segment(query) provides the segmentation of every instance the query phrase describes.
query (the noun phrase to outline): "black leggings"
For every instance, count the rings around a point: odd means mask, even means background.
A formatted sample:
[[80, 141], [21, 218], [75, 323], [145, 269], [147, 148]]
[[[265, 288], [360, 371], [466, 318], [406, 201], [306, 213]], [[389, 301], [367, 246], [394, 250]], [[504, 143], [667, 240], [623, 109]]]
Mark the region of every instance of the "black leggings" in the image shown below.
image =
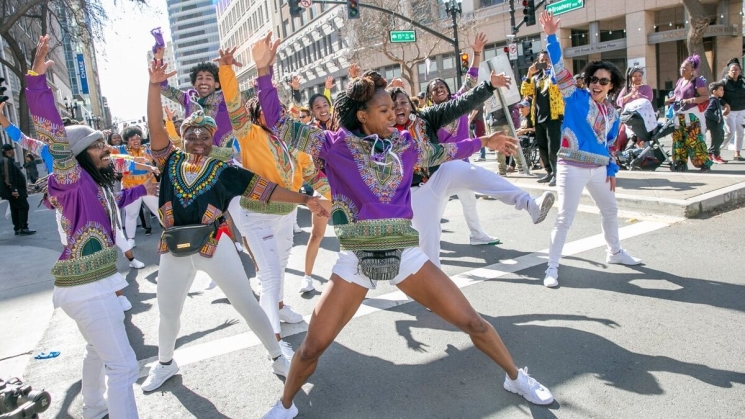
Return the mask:
[[557, 154], [560, 147], [561, 135], [561, 130], [562, 120], [549, 120], [535, 125], [535, 133], [537, 145], [541, 159], [543, 163], [544, 167], [548, 174], [556, 174]]

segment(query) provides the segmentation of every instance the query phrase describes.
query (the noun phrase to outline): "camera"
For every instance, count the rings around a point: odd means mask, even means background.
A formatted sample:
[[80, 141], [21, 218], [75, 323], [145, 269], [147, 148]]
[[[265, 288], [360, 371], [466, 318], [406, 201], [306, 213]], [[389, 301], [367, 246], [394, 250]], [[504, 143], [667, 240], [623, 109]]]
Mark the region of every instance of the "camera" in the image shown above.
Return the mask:
[[39, 418], [38, 414], [44, 412], [49, 408], [51, 401], [51, 397], [49, 393], [44, 390], [32, 390], [31, 385], [24, 385], [19, 378], [13, 378], [7, 381], [0, 380], [0, 419], [14, 419]]

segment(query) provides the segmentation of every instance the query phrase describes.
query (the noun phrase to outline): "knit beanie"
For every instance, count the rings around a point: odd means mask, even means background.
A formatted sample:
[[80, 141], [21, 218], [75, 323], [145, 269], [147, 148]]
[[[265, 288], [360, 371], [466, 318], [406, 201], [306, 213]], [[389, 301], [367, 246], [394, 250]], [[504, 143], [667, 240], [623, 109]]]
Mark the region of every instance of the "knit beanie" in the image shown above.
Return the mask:
[[96, 141], [103, 138], [103, 133], [95, 130], [90, 127], [83, 125], [72, 125], [65, 128], [68, 140], [74, 156], [78, 155], [85, 150]]

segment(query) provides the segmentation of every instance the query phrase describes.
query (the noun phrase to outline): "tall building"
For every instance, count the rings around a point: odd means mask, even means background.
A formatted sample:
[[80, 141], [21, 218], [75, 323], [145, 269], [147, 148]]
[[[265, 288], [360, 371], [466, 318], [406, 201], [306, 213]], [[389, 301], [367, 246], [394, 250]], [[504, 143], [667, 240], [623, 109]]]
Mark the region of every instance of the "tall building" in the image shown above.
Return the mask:
[[182, 89], [190, 88], [191, 84], [188, 71], [195, 65], [204, 61], [210, 61], [218, 55], [219, 43], [218, 27], [215, 7], [212, 0], [168, 0], [168, 12], [173, 46], [175, 53], [176, 69], [178, 73], [178, 87]]
[[[174, 54], [173, 43], [170, 41], [166, 41], [166, 44], [163, 59], [167, 66], [168, 71], [171, 71], [176, 68], [176, 62]], [[173, 111], [183, 116], [183, 112], [182, 105], [171, 100], [165, 97], [161, 97], [164, 106], [168, 106]], [[179, 86], [179, 73], [167, 79], [170, 86]], [[154, 57], [153, 54], [152, 49], [149, 49], [147, 53], [147, 64], [149, 65], [152, 61]], [[191, 84], [189, 80], [189, 88]]]

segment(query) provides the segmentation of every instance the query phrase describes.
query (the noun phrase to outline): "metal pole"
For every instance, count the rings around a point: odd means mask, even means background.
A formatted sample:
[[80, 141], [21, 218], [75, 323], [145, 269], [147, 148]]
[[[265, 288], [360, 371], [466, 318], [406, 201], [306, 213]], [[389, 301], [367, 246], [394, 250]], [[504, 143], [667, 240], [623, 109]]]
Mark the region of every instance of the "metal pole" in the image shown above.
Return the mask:
[[450, 7], [453, 24], [454, 50], [455, 54], [455, 58], [454, 58], [456, 66], [457, 73], [456, 82], [456, 89], [460, 90], [463, 81], [462, 80], [464, 75], [460, 63], [461, 55], [459, 47], [458, 31], [457, 26], [457, 10], [454, 6], [455, 0], [450, 0]]

